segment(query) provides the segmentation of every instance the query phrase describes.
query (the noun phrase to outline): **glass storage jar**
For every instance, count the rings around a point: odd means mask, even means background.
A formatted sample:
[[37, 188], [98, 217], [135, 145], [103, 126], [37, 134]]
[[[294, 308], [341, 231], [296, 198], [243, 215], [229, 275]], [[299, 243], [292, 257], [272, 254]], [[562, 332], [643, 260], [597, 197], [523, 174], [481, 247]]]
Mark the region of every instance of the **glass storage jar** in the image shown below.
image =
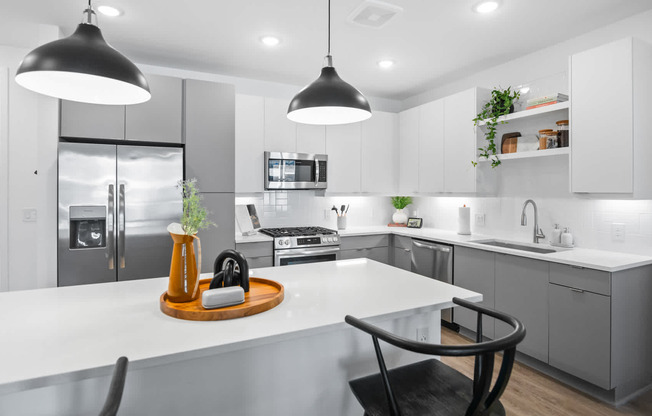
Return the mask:
[[548, 137], [552, 129], [542, 129], [544, 130], [539, 130], [539, 150], [544, 150], [548, 148], [547, 146], [548, 142]]
[[569, 120], [561, 120], [556, 122], [558, 129], [558, 147], [569, 147]]

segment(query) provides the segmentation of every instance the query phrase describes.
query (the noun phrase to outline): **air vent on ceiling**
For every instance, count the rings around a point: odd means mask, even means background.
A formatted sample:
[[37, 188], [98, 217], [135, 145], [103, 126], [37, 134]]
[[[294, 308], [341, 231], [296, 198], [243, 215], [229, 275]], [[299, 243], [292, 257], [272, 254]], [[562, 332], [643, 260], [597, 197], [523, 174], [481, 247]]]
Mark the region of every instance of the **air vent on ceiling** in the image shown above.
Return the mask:
[[365, 27], [376, 28], [381, 28], [397, 15], [403, 11], [401, 7], [375, 0], [365, 0], [348, 16], [348, 21]]

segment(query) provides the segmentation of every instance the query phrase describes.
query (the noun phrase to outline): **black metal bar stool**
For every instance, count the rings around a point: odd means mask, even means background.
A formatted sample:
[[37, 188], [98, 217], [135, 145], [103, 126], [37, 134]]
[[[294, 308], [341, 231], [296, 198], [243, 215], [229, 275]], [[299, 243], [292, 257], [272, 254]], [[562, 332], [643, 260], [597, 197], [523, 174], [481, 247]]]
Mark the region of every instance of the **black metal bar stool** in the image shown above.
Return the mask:
[[116, 416], [121, 402], [125, 383], [128, 365], [128, 360], [125, 356], [118, 358], [118, 359], [115, 365], [110, 387], [103, 407], [98, 416]]
[[[397, 416], [435, 415], [440, 416], [490, 416], [505, 415], [505, 411], [499, 400], [507, 385], [512, 371], [517, 345], [524, 339], [526, 331], [522, 323], [513, 317], [458, 298], [453, 298], [453, 303], [478, 312], [476, 343], [465, 345], [446, 345], [422, 343], [397, 336], [351, 316], [346, 316], [345, 321], [351, 325], [371, 335], [380, 369], [380, 373], [360, 378], [349, 382], [352, 391], [364, 409], [365, 415], [374, 416], [386, 415]], [[473, 381], [469, 378], [436, 359], [430, 359], [387, 371], [378, 340], [382, 340], [399, 348], [422, 354], [445, 356], [475, 356], [475, 364]], [[509, 324], [515, 329], [505, 337], [482, 343], [482, 315], [487, 315]], [[503, 359], [497, 380], [491, 389], [495, 353], [503, 351]]]

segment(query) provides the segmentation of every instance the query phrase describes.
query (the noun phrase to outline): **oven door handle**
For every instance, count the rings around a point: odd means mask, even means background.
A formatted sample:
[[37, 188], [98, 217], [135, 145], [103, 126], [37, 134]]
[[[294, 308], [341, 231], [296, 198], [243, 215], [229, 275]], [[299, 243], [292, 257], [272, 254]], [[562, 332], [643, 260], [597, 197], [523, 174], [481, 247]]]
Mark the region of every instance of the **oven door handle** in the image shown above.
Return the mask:
[[314, 160], [315, 164], [315, 183], [314, 181], [315, 186], [318, 186], [319, 184], [320, 170], [319, 163], [319, 159], [316, 159]]
[[294, 257], [298, 255], [309, 255], [326, 254], [335, 253], [340, 251], [340, 247], [329, 247], [331, 248], [315, 249], [298, 249], [282, 250], [282, 253], [279, 253], [281, 250], [277, 250], [276, 254], [278, 258]]

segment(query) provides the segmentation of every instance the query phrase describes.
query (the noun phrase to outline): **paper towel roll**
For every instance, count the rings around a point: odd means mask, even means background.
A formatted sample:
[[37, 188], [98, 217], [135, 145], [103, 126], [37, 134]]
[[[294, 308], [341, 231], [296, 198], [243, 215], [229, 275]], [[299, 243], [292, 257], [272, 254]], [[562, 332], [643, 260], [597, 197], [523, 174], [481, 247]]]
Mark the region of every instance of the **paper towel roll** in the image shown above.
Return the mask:
[[463, 206], [458, 208], [458, 234], [463, 235], [471, 235], [470, 224], [470, 207]]

